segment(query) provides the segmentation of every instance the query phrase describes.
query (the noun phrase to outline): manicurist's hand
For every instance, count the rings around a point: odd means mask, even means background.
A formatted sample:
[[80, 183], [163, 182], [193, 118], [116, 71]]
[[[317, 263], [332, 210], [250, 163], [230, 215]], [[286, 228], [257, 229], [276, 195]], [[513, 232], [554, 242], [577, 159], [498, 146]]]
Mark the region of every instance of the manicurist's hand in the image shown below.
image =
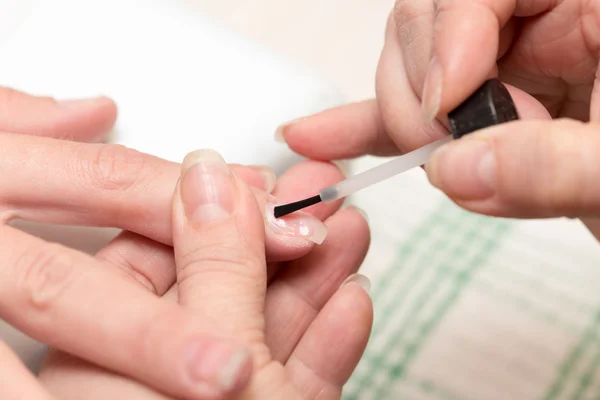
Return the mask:
[[[308, 157], [324, 160], [349, 158], [364, 154], [395, 155], [412, 150], [447, 135], [445, 115], [463, 101], [488, 78], [498, 76], [509, 88], [523, 120], [478, 132], [448, 145], [433, 155], [427, 169], [430, 181], [466, 209], [486, 214], [516, 217], [595, 217], [600, 215], [600, 193], [595, 182], [600, 178], [600, 101], [600, 87], [596, 82], [600, 44], [600, 3], [596, 1], [574, 0], [555, 1], [539, 0], [398, 0], [389, 19], [377, 76], [377, 99], [345, 106], [283, 126], [279, 133], [293, 150]], [[595, 223], [593, 219], [584, 221], [590, 226]]]
[[[177, 283], [168, 289], [170, 281], [157, 274], [152, 277], [153, 286], [163, 288], [158, 294], [164, 303], [193, 314], [210, 317], [245, 346], [246, 352], [239, 352], [226, 368], [221, 369], [213, 382], [228, 387], [246, 366], [246, 360], [253, 360], [253, 375], [246, 390], [231, 398], [252, 400], [285, 399], [340, 399], [342, 387], [358, 362], [368, 339], [372, 321], [372, 306], [367, 292], [369, 284], [365, 277], [354, 274], [365, 257], [370, 232], [362, 213], [352, 207], [338, 211], [337, 205], [321, 205], [312, 209], [315, 214], [325, 218], [329, 233], [323, 244], [304, 256], [288, 262], [268, 262], [265, 253], [265, 225], [274, 222], [271, 216], [263, 217], [262, 209], [270, 209], [276, 197], [299, 196], [297, 186], [310, 170], [317, 176], [327, 176], [330, 164], [309, 162], [298, 165], [283, 176], [271, 195], [250, 187], [213, 151], [198, 151], [188, 155], [184, 161], [179, 184], [174, 192], [171, 217], [173, 233], [174, 255], [167, 247], [154, 254], [150, 270], [167, 266], [177, 273]], [[57, 398], [70, 400], [120, 398], [132, 400], [166, 399], [165, 395], [145, 385], [60, 352], [55, 352], [49, 356], [41, 374], [42, 381]], [[306, 214], [291, 214], [275, 223], [283, 229], [299, 232], [305, 229], [302, 221]], [[203, 346], [194, 350], [214, 362], [223, 361], [220, 353]], [[169, 326], [169, 319], [156, 318], [155, 323], [176, 334]], [[318, 183], [307, 183], [305, 195], [319, 188]], [[150, 346], [157, 351], [168, 351], [157, 341]], [[195, 371], [200, 375], [211, 368], [207, 364]], [[209, 391], [216, 387], [203, 384], [202, 388]], [[148, 369], [158, 368], [153, 364], [147, 364]]]

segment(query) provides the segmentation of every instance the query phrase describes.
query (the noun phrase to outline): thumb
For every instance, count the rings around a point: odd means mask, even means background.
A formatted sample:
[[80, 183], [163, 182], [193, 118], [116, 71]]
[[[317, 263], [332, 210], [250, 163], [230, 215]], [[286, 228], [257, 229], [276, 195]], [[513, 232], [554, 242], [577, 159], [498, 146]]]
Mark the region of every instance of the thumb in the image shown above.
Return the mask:
[[266, 285], [265, 232], [263, 216], [252, 191], [231, 170], [219, 154], [208, 149], [187, 154], [182, 166], [182, 176], [173, 200], [172, 225], [180, 304], [211, 317], [250, 344], [263, 344], [264, 328], [263, 310]]
[[429, 178], [432, 184], [442, 190], [461, 206], [475, 212], [497, 216], [527, 218], [573, 217], [600, 216], [600, 188], [597, 184], [600, 174], [600, 125], [583, 123], [571, 120], [555, 120], [551, 121], [520, 121], [490, 128], [459, 140], [441, 148], [433, 154], [427, 168]]
[[94, 141], [102, 139], [108, 133], [115, 123], [117, 115], [117, 108], [113, 101], [104, 97], [76, 100], [58, 101], [52, 98], [32, 96], [9, 88], [0, 88], [0, 131], [5, 132], [42, 136], [82, 141]]

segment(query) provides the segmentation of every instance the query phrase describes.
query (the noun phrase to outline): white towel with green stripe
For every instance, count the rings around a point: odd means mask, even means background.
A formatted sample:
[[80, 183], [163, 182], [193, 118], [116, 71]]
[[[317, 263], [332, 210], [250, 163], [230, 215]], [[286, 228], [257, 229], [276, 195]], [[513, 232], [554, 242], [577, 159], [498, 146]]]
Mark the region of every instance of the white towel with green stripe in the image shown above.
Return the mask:
[[[415, 170], [357, 194], [352, 202], [366, 210], [370, 218], [373, 237], [372, 247], [361, 271], [373, 280], [372, 294], [375, 310], [375, 322], [370, 342], [364, 357], [344, 391], [344, 400], [571, 400], [600, 399], [600, 245], [579, 222], [567, 220], [537, 221], [519, 221], [484, 217], [463, 211], [431, 187], [420, 170]], [[354, 165], [357, 171], [373, 166], [380, 161], [367, 158]]]

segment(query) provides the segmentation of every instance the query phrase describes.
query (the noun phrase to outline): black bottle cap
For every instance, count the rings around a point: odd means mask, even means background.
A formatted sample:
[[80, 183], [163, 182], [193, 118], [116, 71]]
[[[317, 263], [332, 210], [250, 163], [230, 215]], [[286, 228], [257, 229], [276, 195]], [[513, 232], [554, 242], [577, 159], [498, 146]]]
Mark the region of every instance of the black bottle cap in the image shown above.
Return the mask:
[[451, 134], [455, 139], [459, 139], [466, 134], [495, 125], [519, 119], [513, 100], [505, 86], [498, 79], [491, 79], [487, 81], [465, 101], [455, 109], [448, 114]]

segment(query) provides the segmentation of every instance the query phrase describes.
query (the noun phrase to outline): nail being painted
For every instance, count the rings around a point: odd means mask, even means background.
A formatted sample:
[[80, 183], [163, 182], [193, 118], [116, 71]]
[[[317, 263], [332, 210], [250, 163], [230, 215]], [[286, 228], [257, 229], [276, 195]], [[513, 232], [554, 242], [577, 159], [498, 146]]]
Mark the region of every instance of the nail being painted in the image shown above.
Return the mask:
[[268, 225], [275, 233], [292, 238], [300, 238], [318, 244], [322, 244], [327, 235], [328, 231], [327, 226], [321, 221], [312, 215], [305, 213], [300, 213], [292, 215], [286, 218], [276, 218], [274, 212], [275, 204], [268, 204], [265, 213], [265, 218]]

